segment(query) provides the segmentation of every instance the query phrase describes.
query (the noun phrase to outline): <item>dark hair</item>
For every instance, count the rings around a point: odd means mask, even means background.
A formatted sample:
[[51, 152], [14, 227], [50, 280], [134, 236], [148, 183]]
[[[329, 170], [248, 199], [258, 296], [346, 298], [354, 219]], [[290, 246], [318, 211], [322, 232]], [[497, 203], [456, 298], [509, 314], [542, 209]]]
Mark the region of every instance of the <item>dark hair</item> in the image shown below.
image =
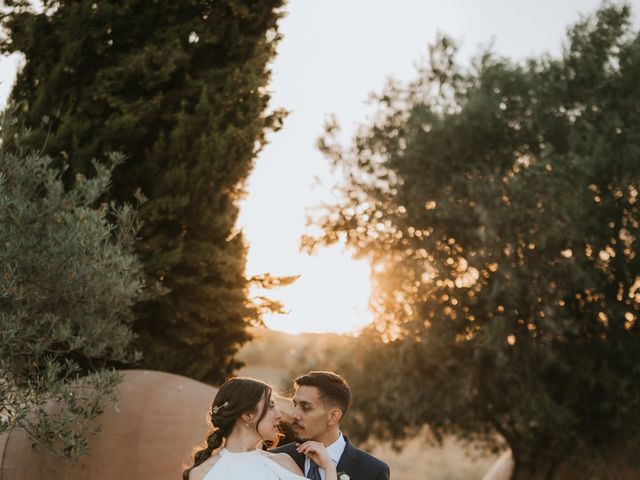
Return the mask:
[[294, 381], [295, 386], [312, 386], [317, 388], [319, 392], [321, 400], [335, 404], [342, 411], [343, 417], [351, 403], [351, 391], [349, 386], [345, 379], [339, 375], [335, 373], [327, 371], [311, 371], [306, 374], [298, 377]]
[[214, 398], [209, 415], [209, 419], [213, 429], [206, 438], [204, 447], [196, 452], [194, 456], [193, 465], [183, 471], [183, 480], [188, 480], [190, 471], [211, 457], [213, 451], [222, 446], [223, 441], [231, 432], [238, 418], [247, 412], [256, 412], [258, 403], [264, 398], [265, 402], [263, 409], [260, 413], [255, 424], [257, 428], [268, 411], [272, 388], [268, 385], [256, 379], [236, 377], [228, 380], [220, 387]]

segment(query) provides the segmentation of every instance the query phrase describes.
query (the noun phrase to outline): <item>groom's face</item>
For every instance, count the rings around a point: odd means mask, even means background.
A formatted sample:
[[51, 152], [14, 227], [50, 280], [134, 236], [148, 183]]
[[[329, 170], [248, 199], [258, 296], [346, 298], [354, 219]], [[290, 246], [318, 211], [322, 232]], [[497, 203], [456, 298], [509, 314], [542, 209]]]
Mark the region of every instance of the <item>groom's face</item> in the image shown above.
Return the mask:
[[318, 389], [312, 386], [299, 386], [296, 390], [293, 400], [294, 408], [292, 419], [292, 427], [299, 441], [312, 440], [319, 441], [327, 431], [329, 424], [330, 415], [324, 403], [321, 399]]

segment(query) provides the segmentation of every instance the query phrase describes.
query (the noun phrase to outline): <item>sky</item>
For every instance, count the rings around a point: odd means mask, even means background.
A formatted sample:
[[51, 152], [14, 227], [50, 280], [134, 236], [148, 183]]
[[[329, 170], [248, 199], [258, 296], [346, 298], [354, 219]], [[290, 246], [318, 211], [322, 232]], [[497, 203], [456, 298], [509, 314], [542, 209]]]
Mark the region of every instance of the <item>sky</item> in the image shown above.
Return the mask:
[[[270, 142], [260, 154], [247, 184], [248, 195], [242, 202], [238, 225], [243, 231], [248, 244], [247, 274], [300, 275], [298, 282], [268, 294], [284, 302], [288, 315], [266, 316], [265, 321], [270, 328], [296, 333], [309, 331], [351, 333], [372, 320], [367, 307], [369, 292], [369, 266], [363, 261], [355, 261], [339, 246], [321, 250], [311, 257], [299, 251], [300, 236], [305, 232], [305, 214], [314, 206], [333, 200], [332, 186], [335, 180], [326, 161], [314, 146], [327, 116], [334, 113], [342, 127], [341, 141], [348, 143], [359, 123], [364, 123], [374, 110], [367, 100], [371, 92], [380, 92], [389, 77], [406, 82], [416, 78], [416, 65], [426, 59], [428, 45], [434, 42], [438, 33], [445, 34], [459, 42], [459, 63], [466, 64], [483, 48], [491, 46], [493, 51], [516, 61], [543, 54], [560, 55], [566, 28], [599, 7], [599, 0], [291, 0], [285, 8], [286, 15], [280, 22], [281, 41], [272, 65], [271, 108], [284, 108], [290, 112], [281, 130], [269, 136]], [[18, 56], [0, 59], [0, 106], [4, 104], [20, 61]], [[640, 0], [631, 0], [634, 22], [637, 29]]]

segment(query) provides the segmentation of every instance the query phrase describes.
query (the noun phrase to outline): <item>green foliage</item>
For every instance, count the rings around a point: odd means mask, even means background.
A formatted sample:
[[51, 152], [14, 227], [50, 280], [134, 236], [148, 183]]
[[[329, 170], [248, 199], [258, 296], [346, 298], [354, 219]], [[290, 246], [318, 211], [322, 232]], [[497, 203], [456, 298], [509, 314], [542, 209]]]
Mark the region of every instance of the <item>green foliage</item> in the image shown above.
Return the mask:
[[[131, 329], [133, 304], [141, 296], [143, 285], [142, 266], [133, 251], [134, 237], [138, 226], [131, 206], [99, 203], [109, 188], [112, 168], [94, 162], [95, 176], [88, 178], [79, 175], [71, 188], [64, 190], [61, 169], [52, 167], [53, 159], [38, 153], [20, 150], [13, 154], [2, 148], [0, 154], [0, 314], [0, 433], [23, 428], [36, 447], [73, 457], [86, 451], [86, 423], [100, 414], [108, 402], [115, 401], [120, 375], [108, 365], [135, 361], [139, 356], [131, 349], [134, 335]], [[122, 160], [117, 156], [112, 156], [113, 166]]]
[[517, 464], [515, 478], [551, 478], [559, 463], [574, 463], [600, 472], [598, 478], [617, 476], [611, 467], [640, 440], [640, 327], [636, 321], [640, 307], [640, 265], [638, 257], [640, 162], [640, 36], [629, 27], [629, 7], [606, 6], [570, 30], [562, 58], [541, 57], [518, 65], [487, 52], [467, 71], [455, 64], [455, 44], [446, 38], [440, 38], [418, 80], [406, 87], [392, 84], [378, 98], [380, 113], [369, 126], [363, 126], [349, 151], [334, 143], [335, 124], [330, 124], [320, 146], [337, 166], [346, 170], [343, 200], [315, 221], [324, 229], [323, 237], [304, 239], [308, 249], [344, 238], [358, 255], [370, 258], [374, 266], [374, 307], [378, 314], [377, 330], [364, 335], [360, 353], [351, 357], [344, 367], [368, 373], [356, 380], [356, 412], [361, 413], [362, 433], [399, 438], [427, 423], [437, 435], [448, 433], [483, 439], [493, 447], [497, 431], [512, 448]]
[[68, 177], [89, 171], [92, 159], [111, 151], [122, 151], [128, 159], [114, 171], [113, 199], [128, 199], [139, 188], [148, 200], [139, 210], [143, 225], [136, 248], [144, 263], [149, 285], [166, 294], [137, 306], [135, 327], [147, 367], [175, 372], [211, 382], [221, 382], [238, 364], [233, 357], [239, 346], [250, 338], [246, 326], [260, 323], [262, 305], [247, 299], [248, 281], [244, 274], [246, 251], [242, 233], [236, 230], [237, 204], [256, 155], [265, 143], [265, 132], [280, 128], [283, 111], [265, 113], [269, 99], [265, 89], [270, 74], [266, 66], [273, 57], [278, 39], [277, 22], [282, 0], [259, 2], [245, 0], [153, 2], [147, 1], [44, 1], [44, 11], [36, 14], [25, 0], [10, 0], [1, 21], [9, 34], [0, 45], [2, 52], [23, 51], [27, 62], [18, 77], [11, 97], [23, 105], [18, 120], [31, 129], [30, 144], [69, 164]]

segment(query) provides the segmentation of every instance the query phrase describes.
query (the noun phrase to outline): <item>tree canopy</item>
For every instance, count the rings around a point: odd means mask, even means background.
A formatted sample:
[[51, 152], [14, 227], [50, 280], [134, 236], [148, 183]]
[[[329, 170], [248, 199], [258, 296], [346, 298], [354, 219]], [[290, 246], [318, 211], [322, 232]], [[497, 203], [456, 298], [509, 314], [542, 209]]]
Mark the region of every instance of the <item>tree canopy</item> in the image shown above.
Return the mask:
[[[269, 96], [265, 88], [269, 78], [268, 63], [273, 57], [278, 37], [277, 26], [282, 0], [255, 2], [244, 0], [201, 1], [182, 0], [177, 2], [94, 0], [71, 1], [45, 0], [41, 11], [35, 11], [28, 0], [8, 0], [1, 18], [6, 34], [0, 43], [1, 52], [22, 52], [26, 57], [11, 96], [20, 106], [18, 128], [31, 128], [28, 144], [69, 165], [65, 179], [91, 171], [91, 161], [113, 151], [123, 152], [128, 159], [115, 170], [110, 198], [128, 199], [139, 189], [148, 200], [139, 211], [143, 224], [136, 248], [144, 263], [149, 285], [166, 294], [137, 306], [135, 328], [147, 367], [175, 372], [211, 382], [222, 381], [237, 365], [233, 357], [240, 345], [250, 338], [246, 326], [260, 322], [261, 306], [248, 298], [248, 281], [245, 275], [246, 248], [241, 231], [236, 230], [237, 202], [244, 193], [244, 183], [269, 130], [279, 129], [284, 113], [277, 110], [267, 113]], [[15, 129], [4, 136], [9, 145]]]
[[569, 29], [561, 58], [547, 55], [518, 63], [485, 51], [466, 69], [456, 63], [456, 44], [444, 36], [431, 48], [429, 60], [411, 85], [392, 83], [377, 97], [378, 115], [360, 129], [349, 149], [335, 142], [337, 123], [331, 122], [319, 144], [333, 164], [346, 172], [341, 199], [312, 220], [322, 228], [322, 235], [303, 239], [309, 249], [344, 239], [357, 255], [371, 259], [374, 292], [371, 300], [378, 319], [372, 330], [363, 334], [360, 351], [345, 363], [356, 393], [353, 420], [362, 433], [398, 439], [427, 423], [438, 436], [449, 432], [495, 445], [498, 432], [511, 448], [516, 461], [515, 478], [552, 478], [559, 464], [568, 463], [599, 472], [599, 478], [616, 478], [615, 465], [629, 458], [640, 437], [640, 330], [637, 319], [640, 302], [639, 224], [640, 154], [640, 35], [630, 27], [630, 7], [607, 5]]

